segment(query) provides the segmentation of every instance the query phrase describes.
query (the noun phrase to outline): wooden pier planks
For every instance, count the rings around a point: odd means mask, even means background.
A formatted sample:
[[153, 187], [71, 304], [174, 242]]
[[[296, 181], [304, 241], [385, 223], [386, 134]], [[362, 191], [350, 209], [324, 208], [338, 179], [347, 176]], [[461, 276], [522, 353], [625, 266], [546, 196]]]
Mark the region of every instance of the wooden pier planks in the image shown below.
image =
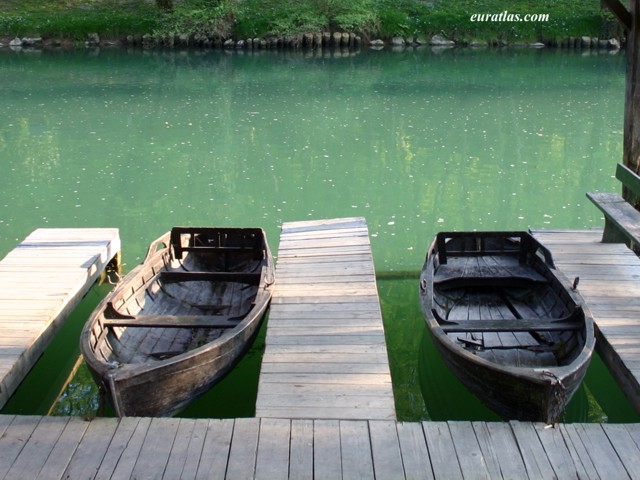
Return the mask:
[[572, 280], [576, 277], [580, 278], [578, 289], [592, 312], [597, 328], [597, 336], [596, 347], [603, 360], [636, 410], [640, 411], [640, 259], [622, 243], [601, 243], [602, 230], [539, 230], [531, 232], [552, 252], [556, 267]]
[[133, 417], [84, 419], [73, 417], [0, 416], [0, 478], [45, 478], [53, 480], [71, 478], [109, 479], [150, 478], [156, 479], [237, 478], [273, 479], [282, 478], [309, 479], [374, 478], [397, 479], [513, 478], [530, 479], [553, 478], [637, 478], [640, 473], [640, 429], [638, 425], [608, 424], [561, 424], [552, 429], [538, 423], [516, 422], [423, 422], [405, 423], [392, 420], [321, 420], [256, 418], [222, 419], [138, 418]]
[[70, 229], [45, 228], [36, 230], [0, 261], [0, 408], [4, 405], [41, 354], [61, 324], [83, 297], [107, 265], [120, 250], [119, 231], [112, 228], [86, 228]]
[[255, 417], [347, 419], [395, 419], [395, 408], [384, 333], [367, 226], [363, 218], [344, 218], [340, 219], [284, 223], [282, 229], [276, 267], [276, 285], [270, 308], [265, 349], [259, 383]]

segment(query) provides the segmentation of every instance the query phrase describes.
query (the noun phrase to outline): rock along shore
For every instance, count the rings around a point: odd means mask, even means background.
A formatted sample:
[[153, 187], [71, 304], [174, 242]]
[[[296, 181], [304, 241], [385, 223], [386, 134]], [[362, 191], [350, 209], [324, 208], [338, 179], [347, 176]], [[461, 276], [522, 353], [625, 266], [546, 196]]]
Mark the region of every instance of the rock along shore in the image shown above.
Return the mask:
[[149, 34], [141, 35], [131, 35], [115, 39], [102, 37], [96, 33], [89, 33], [83, 42], [76, 42], [65, 39], [30, 37], [0, 38], [0, 48], [7, 48], [18, 51], [29, 49], [119, 47], [137, 47], [146, 49], [169, 48], [212, 48], [232, 50], [314, 49], [334, 48], [349, 49], [358, 49], [362, 48], [381, 49], [387, 48], [400, 49], [427, 46], [438, 48], [469, 47], [474, 48], [508, 47], [557, 48], [576, 50], [616, 51], [624, 46], [618, 38], [602, 39], [587, 36], [552, 39], [542, 42], [515, 42], [509, 43], [499, 40], [483, 40], [461, 41], [451, 40], [439, 35], [429, 37], [417, 36], [412, 38], [394, 37], [383, 39], [364, 39], [360, 36], [349, 32], [316, 32], [293, 36], [276, 36], [239, 39], [212, 38], [202, 35], [183, 35], [161, 36]]

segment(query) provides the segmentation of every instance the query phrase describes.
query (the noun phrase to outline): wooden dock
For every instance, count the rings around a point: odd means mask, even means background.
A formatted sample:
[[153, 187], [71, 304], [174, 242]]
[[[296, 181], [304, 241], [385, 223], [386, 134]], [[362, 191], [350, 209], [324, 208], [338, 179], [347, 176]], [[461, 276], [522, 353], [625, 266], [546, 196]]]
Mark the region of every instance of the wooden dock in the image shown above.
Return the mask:
[[592, 312], [596, 325], [596, 349], [635, 409], [640, 413], [640, 258], [622, 243], [601, 243], [602, 230], [577, 231], [559, 230], [539, 230], [531, 232], [551, 250], [557, 268], [571, 279], [580, 277], [578, 289]]
[[[383, 326], [365, 319], [380, 319], [380, 311], [372, 306], [363, 310], [346, 308], [346, 298], [365, 305], [377, 297], [366, 228], [359, 219], [344, 219], [336, 224], [303, 222], [284, 225], [278, 277], [280, 291], [274, 299], [275, 321], [269, 334], [262, 396], [261, 416], [235, 419], [125, 418], [94, 418], [0, 415], [0, 478], [68, 479], [191, 479], [204, 478], [239, 479], [453, 479], [640, 478], [640, 424], [560, 424], [553, 427], [527, 422], [398, 422], [392, 419], [354, 419], [353, 410], [363, 412], [349, 400], [340, 408], [311, 405], [304, 395], [309, 389], [303, 381], [312, 378], [310, 391], [337, 391], [322, 362], [316, 364], [308, 359], [352, 354], [358, 357], [362, 340], [355, 340], [364, 330], [377, 338]], [[640, 277], [635, 262], [622, 247], [599, 244], [599, 232], [562, 232], [540, 231], [534, 233], [550, 246], [557, 264], [570, 276], [580, 274], [580, 289], [596, 314], [603, 335], [631, 369], [640, 362], [626, 355], [634, 350], [640, 336], [630, 319], [640, 303], [636, 294], [627, 292]], [[377, 368], [379, 361], [351, 364], [359, 372], [335, 373], [345, 381], [350, 375], [367, 379], [363, 385], [374, 384], [369, 368]], [[303, 402], [305, 410], [292, 405], [277, 410], [277, 401], [290, 398]], [[308, 320], [312, 333], [299, 332], [298, 318]], [[292, 353], [286, 349], [303, 341], [300, 334], [319, 338], [303, 343]], [[314, 288], [304, 289], [302, 278], [310, 278]], [[321, 393], [324, 402], [343, 401]], [[14, 268], [17, 279], [25, 268]], [[326, 258], [322, 269], [315, 261]], [[288, 362], [294, 354], [303, 360]], [[31, 254], [33, 269], [39, 264]], [[375, 352], [380, 348], [377, 340], [373, 342]], [[323, 238], [323, 248], [314, 239]], [[268, 393], [272, 382], [278, 388]], [[92, 265], [92, 257], [81, 265]], [[292, 374], [297, 380], [285, 380]]]
[[395, 419], [395, 408], [383, 326], [367, 225], [363, 218], [344, 218], [340, 219], [285, 223], [282, 227], [276, 267], [276, 285], [271, 304], [259, 383], [256, 411], [256, 417], [347, 419]]
[[4, 406], [17, 387], [42, 353], [65, 319], [80, 301], [107, 265], [121, 249], [118, 229], [50, 229], [46, 228], [36, 230], [0, 261], [0, 407]]
[[88, 420], [75, 417], [0, 416], [0, 479], [205, 479], [337, 479], [519, 479], [629, 479], [640, 478], [640, 425], [604, 424], [562, 424], [554, 428], [523, 422], [424, 422], [402, 423], [391, 420], [318, 420], [261, 418], [222, 419], [137, 418], [99, 418]]

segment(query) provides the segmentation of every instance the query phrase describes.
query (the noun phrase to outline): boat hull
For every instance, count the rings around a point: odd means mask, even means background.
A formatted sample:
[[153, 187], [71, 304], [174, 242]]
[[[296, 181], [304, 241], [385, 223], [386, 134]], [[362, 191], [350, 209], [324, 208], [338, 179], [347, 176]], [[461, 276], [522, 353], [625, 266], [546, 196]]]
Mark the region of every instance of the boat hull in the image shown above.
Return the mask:
[[[420, 288], [421, 305], [427, 327], [438, 353], [448, 367], [472, 393], [503, 418], [552, 423], [559, 418], [586, 374], [594, 346], [593, 320], [581, 297], [572, 289], [567, 279], [554, 269], [550, 253], [525, 232], [475, 232], [438, 235], [429, 249], [421, 275]], [[490, 244], [496, 236], [507, 251], [489, 251], [480, 244]], [[516, 331], [510, 331], [502, 325], [511, 325]], [[502, 252], [508, 258], [501, 263]], [[452, 249], [443, 254], [443, 249]]]
[[260, 326], [266, 305], [256, 312], [256, 320], [250, 323], [245, 329], [223, 345], [162, 365], [150, 367], [121, 368], [108, 373], [106, 378], [98, 380], [108, 385], [106, 389], [111, 403], [121, 416], [171, 416], [185, 408], [189, 403], [221, 380], [241, 359], [252, 343]]

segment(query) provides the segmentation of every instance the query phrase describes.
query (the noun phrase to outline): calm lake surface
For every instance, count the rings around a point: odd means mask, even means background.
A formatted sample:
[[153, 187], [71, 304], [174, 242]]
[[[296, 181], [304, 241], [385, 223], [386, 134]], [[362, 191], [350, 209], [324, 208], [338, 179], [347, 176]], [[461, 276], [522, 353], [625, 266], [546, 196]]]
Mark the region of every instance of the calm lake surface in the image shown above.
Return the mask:
[[[586, 191], [619, 189], [612, 175], [622, 156], [625, 55], [584, 55], [572, 52], [523, 49], [479, 51], [470, 49], [436, 52], [426, 49], [406, 52], [368, 51], [350, 55], [325, 55], [297, 52], [93, 52], [0, 52], [0, 153], [3, 187], [0, 193], [0, 255], [4, 255], [38, 227], [119, 227], [122, 241], [125, 273], [142, 260], [149, 242], [175, 225], [263, 226], [276, 253], [280, 226], [284, 221], [359, 216], [368, 221], [390, 355], [399, 419], [493, 419], [441, 364], [427, 338], [418, 304], [417, 279], [429, 242], [438, 230], [557, 228], [589, 228], [603, 226], [600, 214], [585, 197]], [[78, 332], [94, 305], [109, 288], [94, 288], [5, 412], [47, 413], [78, 359]], [[252, 416], [263, 338], [259, 338], [245, 361], [225, 381], [183, 413], [194, 416]], [[608, 383], [606, 372], [596, 358], [586, 385], [567, 415], [569, 421], [627, 420], [628, 406]], [[97, 403], [94, 385], [82, 366], [54, 409], [55, 413], [95, 413]]]

